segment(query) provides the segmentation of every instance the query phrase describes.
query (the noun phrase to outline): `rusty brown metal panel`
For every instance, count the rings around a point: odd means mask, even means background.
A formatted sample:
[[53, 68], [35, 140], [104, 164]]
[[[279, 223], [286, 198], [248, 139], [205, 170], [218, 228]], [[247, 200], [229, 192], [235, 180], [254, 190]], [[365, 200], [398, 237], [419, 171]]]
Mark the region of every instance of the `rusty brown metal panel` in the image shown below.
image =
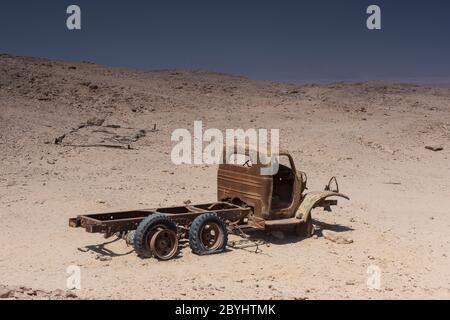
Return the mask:
[[236, 165], [223, 164], [219, 166], [217, 183], [218, 191], [218, 200], [220, 201], [227, 198], [237, 198], [254, 208], [254, 215], [263, 218], [268, 218], [270, 213], [272, 189], [273, 181], [271, 176], [262, 176], [260, 173], [260, 166], [255, 165], [250, 168]]

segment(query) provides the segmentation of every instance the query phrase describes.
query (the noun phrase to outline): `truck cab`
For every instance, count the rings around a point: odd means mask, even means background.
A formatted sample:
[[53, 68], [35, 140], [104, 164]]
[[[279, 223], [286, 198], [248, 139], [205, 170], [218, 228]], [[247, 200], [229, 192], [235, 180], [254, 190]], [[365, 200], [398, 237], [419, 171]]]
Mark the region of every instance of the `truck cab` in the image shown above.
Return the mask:
[[233, 151], [224, 150], [224, 159], [223, 164], [219, 165], [218, 174], [218, 201], [230, 198], [237, 198], [253, 208], [255, 216], [268, 220], [293, 217], [300, 204], [302, 194], [306, 187], [306, 182], [302, 175], [298, 175], [292, 156], [286, 151], [280, 150], [278, 159], [279, 159], [278, 169], [275, 174], [271, 175], [261, 174], [264, 167], [269, 168], [273, 163], [265, 164], [261, 161], [263, 157], [267, 158], [267, 154], [263, 154], [248, 147], [239, 153], [238, 148]]
[[[256, 147], [247, 145], [243, 147], [225, 147], [223, 153], [223, 163], [219, 165], [217, 180], [218, 193], [218, 200], [223, 201], [227, 199], [238, 199], [249, 206], [253, 208], [253, 216], [268, 221], [295, 218], [309, 220], [312, 208], [320, 206], [329, 209], [331, 205], [335, 205], [338, 201], [326, 201], [326, 198], [333, 196], [349, 198], [339, 192], [336, 181], [336, 190], [331, 190], [330, 182], [323, 192], [313, 192], [305, 195], [307, 188], [307, 181], [306, 174], [297, 170], [294, 160], [290, 153], [286, 150], [281, 149], [276, 156], [256, 150]], [[274, 170], [271, 174], [262, 174], [262, 169], [272, 167], [276, 161], [278, 170]]]

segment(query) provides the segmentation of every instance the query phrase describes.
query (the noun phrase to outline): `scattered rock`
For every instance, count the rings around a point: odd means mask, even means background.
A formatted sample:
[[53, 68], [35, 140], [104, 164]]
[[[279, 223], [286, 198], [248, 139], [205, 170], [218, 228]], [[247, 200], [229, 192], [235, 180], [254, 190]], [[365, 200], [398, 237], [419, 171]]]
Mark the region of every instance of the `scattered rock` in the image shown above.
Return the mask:
[[23, 287], [11, 287], [0, 285], [0, 299], [18, 299], [23, 300], [36, 299], [44, 299], [48, 298], [53, 299], [72, 299], [79, 298], [74, 293], [65, 291], [60, 289], [48, 292], [43, 290], [37, 290], [30, 288], [22, 286]]
[[66, 136], [67, 135], [63, 135], [61, 136], [57, 138], [56, 138], [54, 143], [57, 145], [63, 144], [62, 143], [63, 141]]
[[119, 129], [122, 127], [120, 125], [110, 124], [112, 125], [107, 125], [104, 127], [115, 129]]
[[347, 280], [345, 284], [349, 286], [351, 286], [355, 285], [355, 281], [349, 280], [348, 282]]
[[0, 286], [0, 299], [8, 299], [13, 297], [14, 295], [14, 290], [11, 289], [11, 288], [1, 285]]
[[135, 134], [133, 138], [135, 139], [133, 140], [137, 140], [136, 141], [146, 136], [147, 133], [146, 130], [142, 130], [142, 129], [140, 130]]
[[71, 292], [66, 292], [66, 296], [64, 297], [71, 299], [75, 299], [79, 297], [75, 294], [76, 293]]
[[104, 124], [105, 120], [104, 118], [94, 118], [96, 117], [89, 119], [86, 124], [89, 126], [102, 126]]
[[96, 203], [101, 204], [106, 204], [106, 201], [102, 199], [98, 199], [97, 198]]
[[65, 291], [61, 290], [62, 289], [58, 289], [54, 291], [54, 295], [57, 297], [64, 297], [65, 295]]
[[403, 183], [396, 181], [387, 181], [389, 182], [385, 182], [384, 184], [395, 185], [400, 185]]
[[427, 149], [435, 152], [440, 151], [444, 150], [443, 149], [443, 147], [439, 145], [428, 145], [430, 146], [425, 146], [425, 149]]
[[328, 230], [323, 230], [322, 233], [323, 237], [328, 240], [329, 240], [338, 244], [349, 244], [353, 243], [353, 240], [350, 238], [335, 232]]
[[112, 257], [110, 256], [99, 255], [95, 258], [98, 260], [103, 262], [107, 262], [112, 260]]

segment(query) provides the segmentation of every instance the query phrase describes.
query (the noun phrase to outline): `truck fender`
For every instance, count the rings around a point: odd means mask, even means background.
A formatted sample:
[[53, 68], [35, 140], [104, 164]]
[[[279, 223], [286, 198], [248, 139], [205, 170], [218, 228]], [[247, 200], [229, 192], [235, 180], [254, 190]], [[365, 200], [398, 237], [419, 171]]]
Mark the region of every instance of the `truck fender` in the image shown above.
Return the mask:
[[302, 220], [306, 222], [309, 218], [311, 214], [311, 210], [323, 201], [332, 196], [341, 197], [350, 200], [348, 196], [340, 193], [329, 191], [317, 192], [311, 192], [306, 194], [299, 208], [296, 213], [295, 217]]

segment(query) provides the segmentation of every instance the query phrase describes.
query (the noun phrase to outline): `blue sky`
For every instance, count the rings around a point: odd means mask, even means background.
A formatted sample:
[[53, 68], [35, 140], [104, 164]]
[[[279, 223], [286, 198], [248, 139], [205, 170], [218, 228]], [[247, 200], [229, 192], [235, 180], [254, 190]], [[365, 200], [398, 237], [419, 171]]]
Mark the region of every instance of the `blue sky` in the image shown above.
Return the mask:
[[[182, 1], [166, 0], [157, 1], [141, 0], [118, 1], [110, 0], [74, 0], [6, 1], [0, 3], [0, 52], [21, 55], [42, 57], [63, 60], [90, 61], [108, 65], [147, 69], [202, 69], [243, 75], [255, 79], [265, 79], [295, 82], [352, 81], [375, 79], [422, 82], [450, 82], [450, 1], [442, 0], [417, 1], [397, 0], [344, 0], [277, 1], [253, 0], [186, 0]], [[82, 12], [82, 31], [69, 31], [66, 27], [66, 7], [71, 4], [80, 5]], [[382, 30], [371, 31], [366, 28], [366, 8], [372, 4], [380, 5], [382, 12]]]

